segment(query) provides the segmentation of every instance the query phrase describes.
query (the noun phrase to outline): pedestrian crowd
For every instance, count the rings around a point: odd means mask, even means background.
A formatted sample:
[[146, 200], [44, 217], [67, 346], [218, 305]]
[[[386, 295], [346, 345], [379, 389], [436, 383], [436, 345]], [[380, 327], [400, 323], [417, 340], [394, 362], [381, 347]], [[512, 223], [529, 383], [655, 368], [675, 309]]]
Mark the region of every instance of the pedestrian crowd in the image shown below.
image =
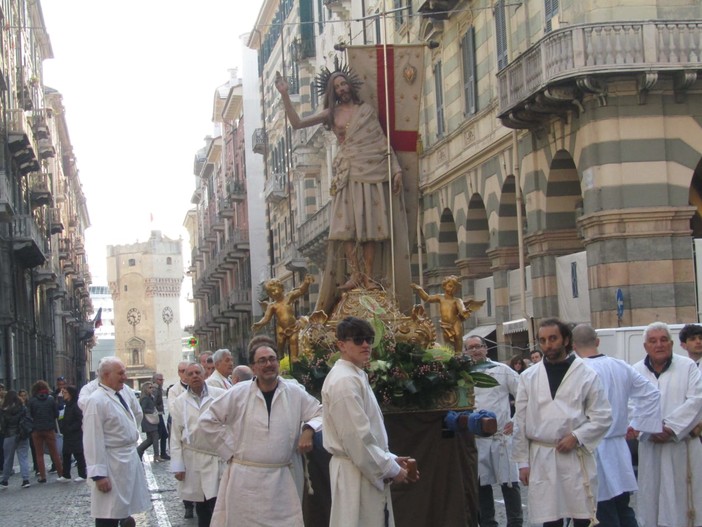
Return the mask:
[[[164, 390], [164, 374], [158, 373], [142, 385], [139, 397], [127, 384], [126, 366], [114, 356], [101, 360], [94, 379], [79, 391], [59, 377], [54, 391], [41, 379], [28, 392], [0, 389], [1, 489], [8, 487], [16, 455], [23, 488], [31, 486], [30, 459], [39, 484], [47, 482], [46, 452], [59, 482], [70, 483], [72, 466], [78, 470], [73, 482], [91, 481], [91, 513], [97, 527], [135, 527], [133, 515], [151, 508], [143, 466], [143, 454], [151, 446], [155, 464], [168, 460], [187, 519], [197, 517], [198, 527], [246, 525], [303, 526], [302, 499], [308, 476], [303, 455], [321, 447], [329, 454], [330, 526], [394, 526], [390, 485], [417, 482], [420, 474], [412, 457], [390, 453], [382, 413], [365, 374], [374, 337], [373, 326], [361, 319], [349, 317], [337, 324], [336, 335], [339, 357], [324, 381], [321, 403], [295, 381], [281, 377], [275, 338], [256, 336], [249, 345], [247, 366], [237, 366], [229, 349], [200, 354], [199, 361], [178, 363], [178, 382]], [[673, 353], [673, 338], [667, 325], [657, 321], [644, 330], [645, 358], [634, 366], [599, 353], [597, 333], [589, 325], [571, 325], [554, 318], [542, 321], [537, 333], [538, 349], [529, 354], [530, 366], [519, 356], [505, 364], [488, 358], [488, 343], [481, 335], [469, 334], [462, 339], [462, 351], [499, 383], [494, 388], [475, 388], [475, 409], [496, 419], [497, 433], [465, 435], [477, 448], [475, 479], [476, 527], [497, 527], [493, 486], [501, 489], [508, 527], [523, 526], [521, 487], [528, 486], [528, 520], [545, 527], [602, 525], [608, 527], [702, 526], [702, 372], [702, 325], [687, 324], [678, 335], [688, 357]], [[632, 445], [638, 452], [638, 478], [632, 460]], [[629, 503], [632, 492], [638, 492], [636, 513]]]

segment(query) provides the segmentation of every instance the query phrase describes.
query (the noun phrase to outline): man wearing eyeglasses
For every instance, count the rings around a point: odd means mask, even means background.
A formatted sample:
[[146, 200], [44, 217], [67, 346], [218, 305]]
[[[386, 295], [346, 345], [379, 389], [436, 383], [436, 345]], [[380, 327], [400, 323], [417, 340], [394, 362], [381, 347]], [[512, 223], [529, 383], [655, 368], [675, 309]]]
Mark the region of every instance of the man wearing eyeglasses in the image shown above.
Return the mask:
[[393, 526], [394, 522], [389, 484], [417, 481], [419, 472], [409, 473], [408, 457], [399, 457], [388, 451], [388, 440], [381, 411], [364, 370], [371, 357], [371, 348], [374, 338], [374, 330], [367, 321], [354, 317], [347, 317], [338, 323], [336, 332], [337, 342], [341, 355], [325, 379], [322, 391], [322, 398], [324, 406], [324, 447], [332, 456], [330, 464], [330, 475], [332, 495], [330, 526], [355, 525], [372, 527]]
[[523, 523], [523, 516], [517, 464], [511, 460], [512, 448], [512, 435], [513, 425], [510, 414], [509, 395], [516, 397], [519, 380], [519, 375], [510, 367], [505, 364], [491, 361], [487, 355], [487, 345], [483, 337], [476, 335], [470, 335], [463, 341], [463, 351], [477, 364], [489, 365], [482, 371], [496, 379], [500, 384], [494, 388], [474, 388], [475, 404], [477, 409], [490, 411], [496, 413], [498, 432], [490, 437], [476, 437], [479, 461], [478, 466], [480, 514], [480, 527], [497, 527], [498, 523], [495, 519], [495, 505], [492, 484], [500, 484], [507, 514], [507, 527], [521, 527]]
[[301, 466], [300, 454], [311, 451], [314, 431], [321, 428], [322, 409], [319, 401], [307, 393], [301, 385], [279, 377], [279, 365], [275, 346], [265, 341], [250, 348], [249, 361], [255, 377], [249, 382], [239, 382], [214, 401], [199, 420], [199, 426], [221, 458], [228, 462], [221, 480], [211, 526], [268, 525], [303, 527], [301, 500], [302, 482], [293, 477]]

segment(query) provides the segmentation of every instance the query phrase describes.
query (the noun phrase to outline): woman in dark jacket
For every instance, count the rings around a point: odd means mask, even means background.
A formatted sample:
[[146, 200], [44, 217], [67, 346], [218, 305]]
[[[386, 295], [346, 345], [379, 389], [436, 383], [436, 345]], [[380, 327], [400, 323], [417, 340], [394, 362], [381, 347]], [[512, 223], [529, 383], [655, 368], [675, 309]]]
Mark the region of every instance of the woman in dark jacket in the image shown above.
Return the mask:
[[8, 488], [8, 480], [11, 474], [14, 462], [14, 456], [16, 451], [19, 461], [21, 475], [23, 479], [22, 488], [30, 487], [29, 478], [29, 465], [28, 461], [29, 443], [29, 435], [22, 437], [20, 423], [23, 417], [27, 414], [27, 410], [18, 396], [15, 390], [8, 391], [1, 409], [0, 410], [0, 428], [4, 433], [4, 440], [3, 444], [4, 456], [4, 461], [2, 479], [0, 482], [0, 490]]
[[142, 430], [146, 435], [146, 439], [139, 445], [137, 449], [140, 459], [142, 458], [144, 452], [149, 446], [153, 445], [154, 455], [154, 462], [158, 462], [163, 461], [159, 454], [159, 443], [158, 420], [154, 423], [150, 423], [147, 418], [147, 414], [158, 415], [156, 410], [155, 401], [152, 395], [152, 383], [145, 383], [142, 387], [140, 401], [144, 416], [141, 423]]
[[83, 415], [77, 403], [79, 395], [77, 389], [73, 386], [65, 386], [62, 390], [62, 398], [64, 402], [64, 416], [59, 422], [63, 438], [63, 477], [66, 482], [70, 481], [71, 477], [71, 456], [74, 456], [77, 462], [78, 477], [75, 478], [74, 482], [81, 482], [86, 481], [87, 476], [86, 467], [86, 463], [83, 450], [83, 442], [82, 423]]
[[[46, 483], [46, 469], [44, 459], [44, 446], [47, 445], [52, 460], [59, 474], [63, 473], [61, 458], [57, 448], [55, 431], [56, 423], [59, 413], [55, 400], [49, 393], [49, 387], [46, 381], [40, 380], [33, 385], [31, 390], [32, 396], [29, 401], [28, 406], [29, 412], [34, 422], [32, 437], [36, 452], [39, 471], [38, 483]], [[58, 480], [63, 481], [63, 476], [59, 476]]]

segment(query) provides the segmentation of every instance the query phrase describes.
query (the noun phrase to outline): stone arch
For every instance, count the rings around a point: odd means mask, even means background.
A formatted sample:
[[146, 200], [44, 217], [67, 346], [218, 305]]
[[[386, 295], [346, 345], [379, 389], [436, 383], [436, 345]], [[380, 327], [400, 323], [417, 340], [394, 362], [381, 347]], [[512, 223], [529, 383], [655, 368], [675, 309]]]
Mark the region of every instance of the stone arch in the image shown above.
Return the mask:
[[689, 194], [689, 204], [695, 206], [697, 209], [690, 221], [690, 225], [693, 238], [702, 238], [702, 159], [700, 159], [693, 173], [692, 179], [690, 183]]
[[458, 239], [456, 226], [453, 214], [451, 210], [447, 208], [442, 211], [440, 219], [438, 237], [438, 264], [440, 268], [449, 269], [455, 268], [458, 257]]
[[[493, 237], [495, 242], [492, 247], [509, 247], [518, 245], [518, 233], [516, 193], [516, 179], [512, 174], [506, 177], [502, 186], [498, 212], [498, 220], [497, 231]], [[522, 221], [526, 223], [526, 214], [523, 202], [522, 205]]]
[[583, 200], [579, 175], [572, 157], [566, 150], [559, 150], [554, 157], [550, 165], [545, 194], [545, 226], [547, 230], [553, 230], [576, 229], [576, 219], [582, 214]]
[[465, 249], [467, 258], [484, 258], [489, 247], [490, 242], [488, 218], [485, 204], [480, 194], [476, 193], [470, 199], [466, 221], [466, 247]]

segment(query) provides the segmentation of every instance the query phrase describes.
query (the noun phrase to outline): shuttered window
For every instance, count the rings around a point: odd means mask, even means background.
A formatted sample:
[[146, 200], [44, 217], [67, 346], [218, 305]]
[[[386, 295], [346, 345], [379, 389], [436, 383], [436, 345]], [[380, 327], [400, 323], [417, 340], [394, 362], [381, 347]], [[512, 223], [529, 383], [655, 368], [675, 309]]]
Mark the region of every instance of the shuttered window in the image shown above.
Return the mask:
[[437, 121], [437, 137], [443, 137], [445, 131], [445, 123], [443, 105], [444, 107], [443, 94], [442, 67], [441, 60], [434, 65], [433, 71], [435, 84], [436, 109]]
[[461, 44], [462, 61], [465, 111], [465, 115], [472, 115], [476, 113], [477, 109], [476, 75], [475, 35], [473, 26], [467, 30], [462, 39]]
[[507, 42], [505, 11], [505, 5], [504, 0], [500, 0], [495, 4], [494, 13], [496, 31], [497, 63], [499, 71], [508, 65]]
[[559, 8], [559, 0], [545, 0], [545, 32], [547, 33], [552, 31], [552, 20], [557, 16]]

